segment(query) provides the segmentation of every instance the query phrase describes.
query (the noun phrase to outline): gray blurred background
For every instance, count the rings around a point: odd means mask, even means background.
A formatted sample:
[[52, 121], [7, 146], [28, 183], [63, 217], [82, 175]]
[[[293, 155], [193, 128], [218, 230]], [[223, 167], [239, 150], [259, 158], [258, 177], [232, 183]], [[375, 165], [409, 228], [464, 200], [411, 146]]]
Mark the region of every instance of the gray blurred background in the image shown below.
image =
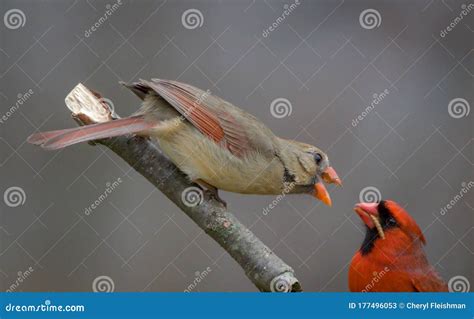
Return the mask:
[[[0, 289], [19, 291], [92, 291], [94, 279], [107, 278], [116, 291], [183, 291], [199, 277], [204, 277], [192, 291], [256, 291], [240, 267], [184, 214], [151, 185], [108, 149], [83, 144], [49, 153], [24, 142], [32, 132], [76, 126], [64, 104], [64, 98], [79, 81], [110, 98], [117, 113], [127, 116], [139, 107], [139, 100], [117, 82], [157, 77], [182, 81], [213, 92], [258, 117], [279, 135], [311, 143], [327, 151], [344, 184], [343, 188], [329, 187], [334, 205], [330, 209], [308, 196], [288, 196], [266, 215], [261, 212], [275, 197], [221, 193], [236, 216], [293, 268], [306, 291], [347, 291], [347, 265], [364, 238], [362, 223], [351, 208], [361, 198], [373, 195], [398, 201], [412, 214], [426, 235], [428, 258], [446, 281], [459, 275], [472, 284], [474, 279], [473, 189], [462, 192], [463, 185], [473, 180], [473, 123], [472, 118], [474, 58], [473, 50], [474, 12], [469, 13], [443, 36], [441, 32], [461, 14], [463, 1], [287, 1], [64, 1], [2, 0], [0, 6], [2, 18], [0, 44], [0, 178]], [[86, 210], [114, 181], [122, 181], [99, 206], [87, 215]], [[272, 115], [271, 104], [277, 98], [287, 99], [283, 113]], [[362, 113], [378, 93], [389, 92], [367, 115]], [[287, 7], [289, 13], [283, 21], [279, 18]], [[366, 9], [369, 15], [366, 22], [360, 15]], [[455, 201], [451, 208], [441, 212], [450, 201]], [[265, 32], [275, 22], [274, 31]]]

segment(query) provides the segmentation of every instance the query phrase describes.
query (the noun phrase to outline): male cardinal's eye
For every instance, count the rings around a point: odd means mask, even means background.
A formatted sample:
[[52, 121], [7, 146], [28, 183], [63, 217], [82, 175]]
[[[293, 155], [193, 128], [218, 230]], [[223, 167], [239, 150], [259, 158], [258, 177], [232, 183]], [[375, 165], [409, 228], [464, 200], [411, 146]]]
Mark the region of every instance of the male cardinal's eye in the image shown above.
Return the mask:
[[392, 217], [390, 219], [389, 217], [388, 224], [391, 225], [396, 225], [397, 224], [396, 220]]
[[318, 165], [321, 163], [322, 159], [322, 155], [318, 153], [317, 152], [314, 156], [317, 166]]

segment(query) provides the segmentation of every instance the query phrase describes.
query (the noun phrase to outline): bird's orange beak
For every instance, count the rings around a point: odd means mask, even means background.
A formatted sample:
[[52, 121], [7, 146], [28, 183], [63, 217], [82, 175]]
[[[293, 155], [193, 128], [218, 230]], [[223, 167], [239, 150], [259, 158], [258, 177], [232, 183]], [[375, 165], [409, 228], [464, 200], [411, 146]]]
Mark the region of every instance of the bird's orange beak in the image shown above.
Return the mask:
[[330, 166], [329, 166], [322, 172], [321, 176], [324, 182], [329, 183], [333, 183], [339, 186], [342, 186], [342, 184], [341, 180], [335, 170]]
[[381, 238], [383, 239], [385, 238], [385, 234], [381, 225], [378, 210], [378, 203], [357, 203], [354, 208], [355, 211], [366, 225], [371, 229], [376, 228]]
[[378, 203], [359, 203], [355, 205], [354, 210], [359, 216], [366, 225], [370, 228], [374, 228], [375, 226], [373, 221], [371, 215], [378, 218], [378, 213], [377, 209]]
[[[317, 182], [314, 186], [314, 197], [320, 200], [325, 204], [332, 207], [332, 202], [329, 194], [326, 188], [322, 182]], [[333, 183], [341, 187], [342, 182], [334, 169], [330, 165], [321, 173], [321, 177], [323, 181], [329, 184]]]
[[315, 197], [320, 200], [325, 204], [329, 206], [332, 206], [332, 202], [329, 194], [326, 188], [322, 182], [317, 182], [314, 186], [314, 197]]

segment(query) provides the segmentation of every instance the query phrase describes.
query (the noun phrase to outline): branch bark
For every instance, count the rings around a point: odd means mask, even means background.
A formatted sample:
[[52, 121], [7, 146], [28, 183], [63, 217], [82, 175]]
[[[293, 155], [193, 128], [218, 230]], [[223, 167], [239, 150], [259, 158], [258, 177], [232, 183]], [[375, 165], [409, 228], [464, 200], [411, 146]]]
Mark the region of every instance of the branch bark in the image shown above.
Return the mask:
[[[166, 158], [150, 140], [136, 136], [121, 136], [96, 141], [91, 144], [101, 144], [109, 148], [128, 163], [173, 202], [201, 228], [232, 256], [243, 269], [246, 275], [260, 291], [285, 292], [291, 292], [302, 291], [301, 286], [294, 274], [294, 270], [280, 259], [275, 253], [264, 244], [230, 212], [205, 192], [196, 184], [190, 182], [185, 175], [170, 160]], [[113, 120], [117, 116], [106, 99], [79, 83], [68, 95], [65, 100], [66, 104], [71, 111], [74, 119], [81, 125], [85, 125]]]

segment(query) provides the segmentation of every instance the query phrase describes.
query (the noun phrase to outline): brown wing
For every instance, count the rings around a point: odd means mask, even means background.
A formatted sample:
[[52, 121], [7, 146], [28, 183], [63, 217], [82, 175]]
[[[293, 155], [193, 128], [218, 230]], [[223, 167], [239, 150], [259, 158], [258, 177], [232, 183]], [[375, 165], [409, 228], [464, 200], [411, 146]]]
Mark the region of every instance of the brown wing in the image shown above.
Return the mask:
[[154, 79], [150, 81], [140, 80], [140, 82], [134, 83], [126, 86], [131, 89], [141, 98], [151, 89], [164, 99], [203, 134], [231, 152], [233, 154], [240, 157], [247, 152], [257, 149], [256, 144], [251, 142], [249, 128], [249, 122], [256, 123], [256, 119], [233, 106], [229, 103], [207, 92], [186, 84], [174, 81]]

